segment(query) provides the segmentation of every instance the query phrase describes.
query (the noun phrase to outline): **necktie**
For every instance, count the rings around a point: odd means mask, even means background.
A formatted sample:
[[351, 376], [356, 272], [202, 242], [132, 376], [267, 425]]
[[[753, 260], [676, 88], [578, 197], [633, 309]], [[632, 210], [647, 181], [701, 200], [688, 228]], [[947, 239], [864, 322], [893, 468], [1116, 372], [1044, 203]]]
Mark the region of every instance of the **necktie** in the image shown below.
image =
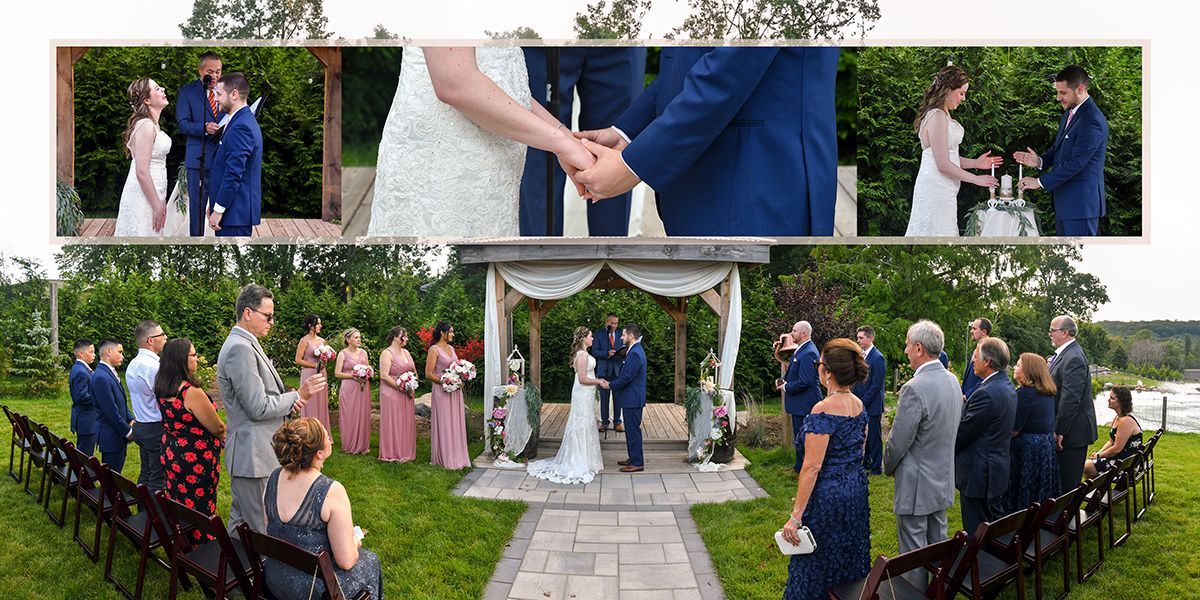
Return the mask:
[[208, 102], [211, 110], [214, 117], [218, 114], [218, 108], [216, 100], [215, 95], [211, 89], [208, 92]]
[[615, 339], [614, 334], [611, 330], [609, 333], [610, 350], [614, 345], [615, 347]]
[[1073, 110], [1072, 110], [1068, 112], [1068, 114], [1065, 128], [1069, 128], [1069, 126], [1071, 122], [1075, 111]]

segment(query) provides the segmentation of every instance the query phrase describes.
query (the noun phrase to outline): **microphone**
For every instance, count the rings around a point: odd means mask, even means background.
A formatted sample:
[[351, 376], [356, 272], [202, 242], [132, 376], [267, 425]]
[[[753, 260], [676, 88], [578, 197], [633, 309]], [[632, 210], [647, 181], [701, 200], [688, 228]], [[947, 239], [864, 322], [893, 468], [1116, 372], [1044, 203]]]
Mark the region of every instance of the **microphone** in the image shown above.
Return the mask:
[[209, 74], [205, 74], [202, 79], [202, 82], [205, 89], [211, 88], [213, 77]]

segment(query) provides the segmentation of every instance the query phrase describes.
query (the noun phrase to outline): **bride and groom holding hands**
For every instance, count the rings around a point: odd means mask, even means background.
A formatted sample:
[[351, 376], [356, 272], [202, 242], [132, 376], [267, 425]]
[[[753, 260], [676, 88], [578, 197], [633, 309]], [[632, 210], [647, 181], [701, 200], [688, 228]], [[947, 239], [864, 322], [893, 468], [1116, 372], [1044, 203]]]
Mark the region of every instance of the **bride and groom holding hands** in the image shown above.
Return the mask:
[[171, 195], [167, 196], [167, 158], [172, 146], [171, 136], [161, 129], [160, 116], [169, 103], [165, 89], [150, 78], [141, 78], [130, 84], [127, 93], [131, 113], [123, 138], [131, 164], [120, 200], [114, 235], [144, 237], [205, 236], [250, 236], [254, 226], [260, 223], [261, 199], [262, 135], [255, 115], [248, 105], [249, 84], [242, 73], [222, 74], [221, 59], [216, 53], [206, 52], [200, 59], [199, 78], [181, 88], [178, 96], [177, 123], [180, 132], [187, 136], [185, 163], [187, 170], [187, 192], [177, 183]]
[[[642, 415], [646, 402], [646, 381], [647, 365], [640, 326], [627, 323], [618, 338], [611, 341], [609, 346], [597, 344], [593, 332], [582, 325], [575, 330], [571, 347], [574, 373], [570, 408], [560, 448], [554, 457], [530, 462], [526, 468], [529, 475], [561, 484], [585, 484], [590, 482], [604, 468], [595, 410], [598, 388], [611, 391], [614, 407], [618, 415], [623, 415], [628, 458], [618, 462], [621, 472], [630, 473], [645, 471], [641, 425]], [[617, 363], [615, 347], [625, 354], [619, 369], [610, 369], [613, 379], [598, 378], [596, 374], [597, 358], [593, 354], [598, 347], [609, 363]], [[615, 333], [611, 326], [603, 334]], [[607, 404], [608, 394], [600, 402]], [[616, 317], [609, 315], [609, 323]], [[620, 416], [613, 415], [619, 423]]]
[[[415, 237], [505, 237], [546, 232], [530, 228], [538, 219], [521, 211], [536, 210], [537, 198], [522, 198], [523, 176], [546, 178], [524, 167], [529, 149], [549, 152], [585, 199], [602, 204], [644, 182], [655, 190], [657, 206], [668, 235], [742, 235], [787, 236], [832, 235], [836, 185], [836, 119], [834, 101], [838, 48], [723, 47], [670, 47], [661, 49], [659, 76], [605, 127], [574, 133], [568, 129], [569, 115], [552, 115], [534, 98], [525, 54], [520, 47], [405, 47], [396, 94], [381, 137], [369, 235]], [[586, 100], [580, 123], [592, 121]], [[631, 83], [619, 80], [613, 86], [628, 87]]]
[[[1041, 175], [1023, 177], [1017, 184], [1020, 190], [1044, 189], [1052, 193], [1056, 236], [1098, 236], [1100, 218], [1106, 214], [1104, 171], [1109, 127], [1106, 118], [1087, 93], [1091, 79], [1083, 67], [1070, 65], [1053, 76], [1057, 100], [1064, 109], [1052, 144], [1039, 154], [1031, 148], [1013, 153], [1014, 160], [1024, 166], [1041, 170]], [[999, 182], [993, 175], [971, 173], [965, 169], [990, 169], [1003, 163], [1003, 158], [986, 152], [976, 158], [959, 158], [958, 150], [964, 136], [964, 126], [949, 115], [965, 100], [969, 84], [968, 76], [961, 67], [949, 65], [940, 70], [926, 91], [914, 125], [922, 147], [921, 160], [913, 191], [913, 201], [906, 236], [958, 237], [957, 193], [962, 182], [989, 188], [996, 188]]]

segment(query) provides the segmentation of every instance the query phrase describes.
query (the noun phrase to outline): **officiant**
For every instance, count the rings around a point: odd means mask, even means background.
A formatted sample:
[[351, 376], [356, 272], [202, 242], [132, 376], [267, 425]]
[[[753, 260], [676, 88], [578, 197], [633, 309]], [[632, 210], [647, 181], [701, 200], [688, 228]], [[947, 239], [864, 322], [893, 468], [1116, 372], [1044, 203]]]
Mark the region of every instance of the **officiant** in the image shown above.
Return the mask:
[[201, 188], [201, 183], [211, 168], [218, 146], [217, 134], [220, 122], [225, 116], [216, 98], [215, 86], [222, 76], [222, 60], [216, 52], [208, 51], [200, 55], [197, 79], [183, 86], [178, 92], [176, 120], [179, 131], [186, 136], [185, 165], [187, 169], [187, 179], [189, 206], [189, 234], [195, 238], [204, 234], [204, 221], [207, 210], [206, 203], [209, 190]]

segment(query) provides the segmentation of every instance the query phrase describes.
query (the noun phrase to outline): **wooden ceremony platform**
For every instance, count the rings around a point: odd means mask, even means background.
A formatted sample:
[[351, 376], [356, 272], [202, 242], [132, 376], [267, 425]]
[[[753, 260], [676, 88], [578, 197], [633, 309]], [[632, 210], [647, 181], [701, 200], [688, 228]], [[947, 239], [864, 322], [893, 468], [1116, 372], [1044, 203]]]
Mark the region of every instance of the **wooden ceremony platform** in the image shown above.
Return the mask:
[[[648, 403], [643, 412], [642, 430], [644, 444], [664, 445], [685, 447], [688, 439], [685, 410], [682, 405], [663, 403]], [[539, 432], [542, 447], [557, 445], [561, 440], [565, 429], [570, 407], [570, 403], [543, 403], [541, 410], [541, 426]], [[625, 433], [613, 430], [611, 424], [608, 432], [600, 434], [602, 442], [617, 443], [623, 447], [625, 442]], [[595, 402], [595, 415], [599, 416], [599, 403]]]
[[[257, 238], [327, 238], [331, 237], [340, 238], [342, 234], [340, 225], [318, 219], [305, 219], [277, 218], [275, 219], [263, 219], [260, 225], [254, 228], [252, 237]], [[111, 238], [115, 230], [116, 220], [111, 218], [86, 218], [79, 237], [88, 238]]]

